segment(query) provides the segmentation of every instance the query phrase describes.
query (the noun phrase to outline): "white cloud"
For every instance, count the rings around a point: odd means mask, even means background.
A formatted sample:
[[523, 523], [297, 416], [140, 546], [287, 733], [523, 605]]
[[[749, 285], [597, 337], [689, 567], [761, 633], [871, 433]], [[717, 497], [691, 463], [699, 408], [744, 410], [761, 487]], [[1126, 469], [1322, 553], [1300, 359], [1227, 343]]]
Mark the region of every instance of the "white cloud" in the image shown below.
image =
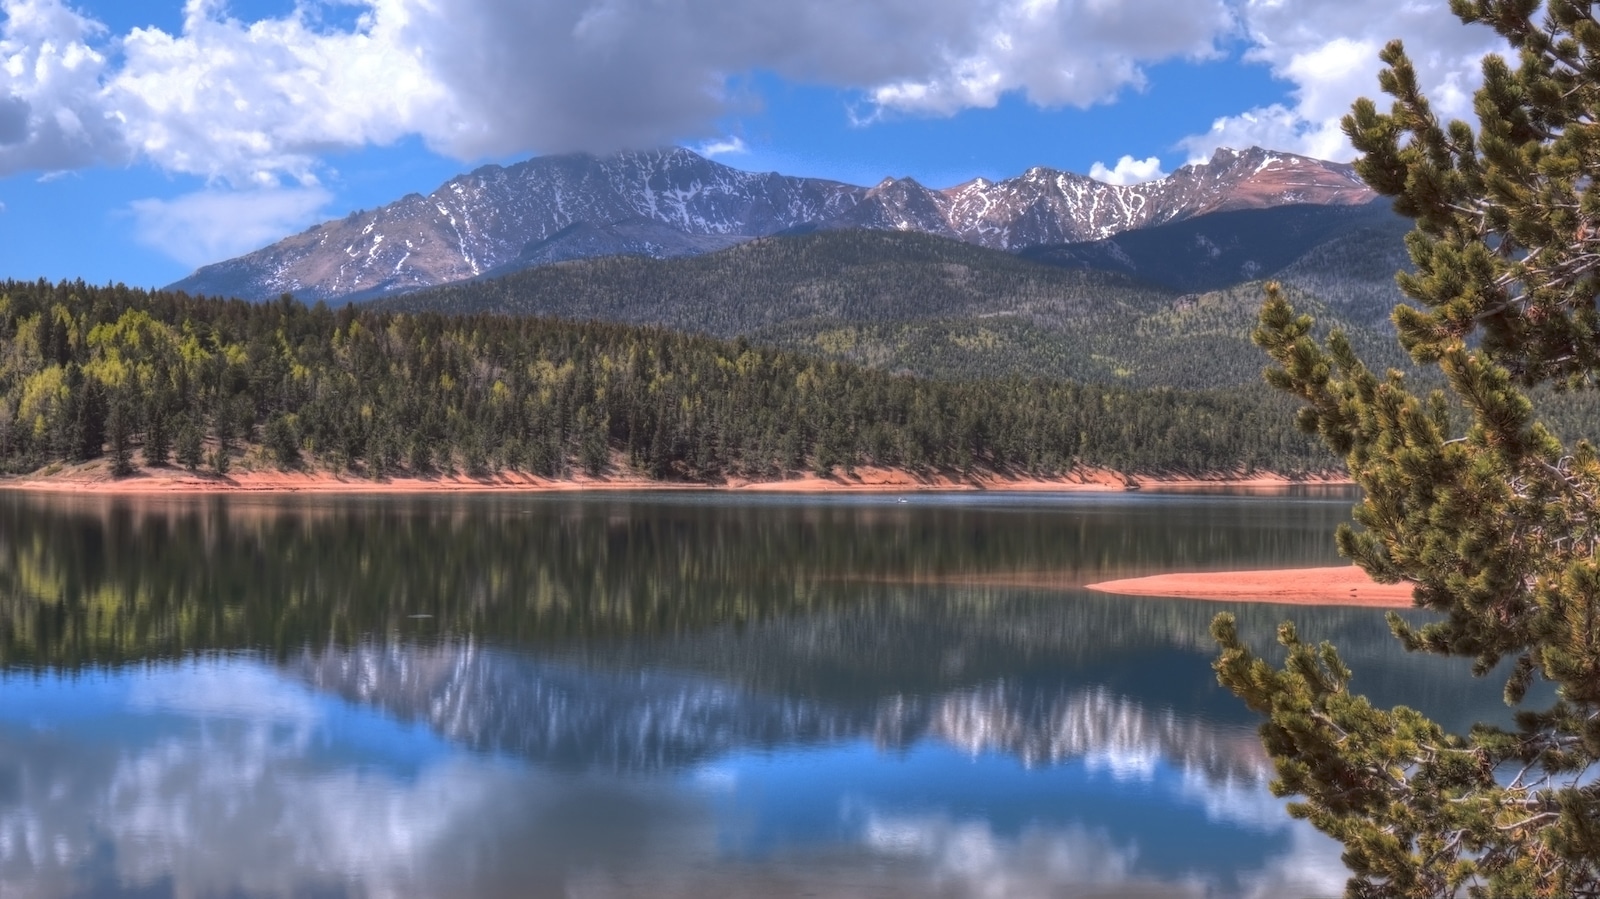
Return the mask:
[[1113, 168], [1107, 168], [1102, 162], [1096, 161], [1091, 167], [1088, 177], [1108, 184], [1121, 185], [1137, 184], [1165, 177], [1166, 173], [1161, 168], [1159, 158], [1152, 156], [1142, 160], [1135, 160], [1131, 155], [1123, 155]]
[[[1344, 160], [1350, 157], [1351, 151], [1337, 143], [1343, 138], [1334, 119], [1330, 133], [1329, 122], [1310, 123], [1294, 110], [1279, 103], [1215, 120], [1210, 130], [1202, 134], [1186, 137], [1179, 145], [1189, 150], [1188, 162], [1205, 162], [1218, 147], [1242, 148], [1256, 146], [1295, 152], [1317, 157]], [[1319, 153], [1311, 150], [1314, 145], [1321, 145], [1325, 152]]]
[[121, 135], [121, 124], [101, 100], [101, 81], [108, 67], [105, 54], [89, 44], [104, 39], [104, 27], [76, 13], [57, 0], [0, 0], [6, 19], [0, 27], [0, 175], [22, 170], [52, 171], [125, 161], [129, 156]]
[[[116, 35], [59, 0], [0, 0], [0, 176], [24, 170], [55, 170], [139, 160], [236, 187], [316, 184], [326, 152], [419, 136], [435, 150], [463, 159], [514, 153], [649, 146], [698, 138], [720, 148], [717, 123], [756, 102], [734, 85], [754, 71], [860, 93], [871, 117], [885, 112], [945, 115], [1017, 92], [1044, 106], [1089, 105], [1144, 85], [1144, 65], [1173, 57], [1208, 57], [1234, 25], [1225, 0], [803, 0], [787, 3], [627, 0], [303, 0], [286, 16], [250, 22], [232, 18], [217, 0], [188, 0], [177, 33], [147, 27]], [[358, 11], [349, 27], [328, 26], [320, 8], [335, 1]]]
[[407, 0], [374, 0], [355, 31], [326, 33], [316, 29], [300, 11], [287, 18], [248, 23], [214, 18], [208, 2], [189, 0], [182, 35], [173, 36], [156, 29], [135, 29], [121, 40], [123, 63], [104, 86], [105, 103], [116, 111], [132, 149], [165, 169], [264, 187], [276, 186], [283, 175], [303, 185], [315, 184], [317, 155], [330, 148], [389, 143], [407, 134], [450, 124], [451, 97], [422, 58]]
[[[739, 152], [719, 123], [760, 103], [740, 86], [753, 71], [857, 93], [863, 123], [888, 115], [948, 115], [1017, 94], [1042, 107], [1089, 106], [1145, 86], [1148, 66], [1162, 60], [1216, 58], [1224, 41], [1243, 35], [1246, 57], [1292, 85], [1290, 100], [1229, 115], [1177, 144], [1193, 159], [1207, 158], [1217, 146], [1255, 144], [1338, 159], [1351, 156], [1337, 122], [1355, 96], [1375, 93], [1376, 51], [1389, 37], [1405, 38], [1436, 107], [1447, 116], [1467, 114], [1482, 52], [1499, 44], [1488, 28], [1462, 26], [1435, 2], [1274, 0], [796, 0], [786, 3], [716, 0], [299, 0], [290, 14], [256, 21], [233, 19], [219, 0], [189, 0], [176, 33], [145, 27], [116, 35], [60, 0], [0, 0], [0, 175], [142, 162], [236, 188], [311, 187], [324, 177], [328, 151], [419, 137], [434, 150], [461, 159], [578, 149], [605, 150], [701, 139], [711, 151]], [[336, 4], [352, 15], [324, 16]]]
[[726, 155], [744, 154], [748, 152], [748, 148], [742, 138], [737, 136], [732, 136], [709, 141], [698, 146], [694, 149], [702, 156], [711, 157]]
[[925, 74], [890, 81], [869, 92], [879, 111], [903, 111], [947, 115], [972, 107], [994, 107], [1005, 93], [1020, 92], [1037, 105], [1084, 107], [1113, 99], [1120, 90], [1145, 86], [1144, 64], [1169, 58], [1207, 58], [1217, 55], [1217, 40], [1233, 28], [1232, 14], [1222, 0], [1198, 0], [1186, 3], [1167, 0], [1026, 0], [978, 5], [980, 21], [963, 35], [965, 43], [946, 45], [938, 64]]
[[1189, 152], [1189, 162], [1205, 160], [1219, 146], [1241, 147], [1255, 145], [1344, 161], [1355, 154], [1340, 129], [1340, 119], [1359, 96], [1374, 97], [1384, 109], [1388, 104], [1377, 89], [1378, 51], [1391, 38], [1402, 38], [1418, 71], [1420, 83], [1441, 117], [1471, 119], [1472, 93], [1481, 81], [1480, 66], [1484, 53], [1506, 50], [1503, 43], [1487, 26], [1464, 26], [1440, 4], [1358, 0], [1337, 4], [1303, 0], [1246, 0], [1239, 8], [1240, 23], [1251, 45], [1245, 60], [1269, 66], [1274, 76], [1292, 83], [1291, 102], [1254, 108], [1216, 120], [1209, 131], [1184, 138], [1178, 145]]
[[135, 238], [141, 243], [191, 267], [235, 256], [272, 242], [318, 220], [333, 196], [326, 190], [316, 186], [300, 188], [266, 188], [238, 191], [223, 189], [204, 190], [169, 199], [146, 199], [133, 202], [129, 210], [135, 218]]

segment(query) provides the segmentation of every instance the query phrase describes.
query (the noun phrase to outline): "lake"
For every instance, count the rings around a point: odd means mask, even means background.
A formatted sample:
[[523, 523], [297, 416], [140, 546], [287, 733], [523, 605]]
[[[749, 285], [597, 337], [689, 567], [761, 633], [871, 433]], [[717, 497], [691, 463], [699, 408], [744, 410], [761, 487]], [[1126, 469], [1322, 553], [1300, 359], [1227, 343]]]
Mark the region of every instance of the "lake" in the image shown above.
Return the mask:
[[11, 897], [307, 896], [311, 897], [1110, 896], [1337, 896], [1345, 881], [1337, 844], [1284, 814], [1249, 711], [1214, 683], [1209, 620], [1226, 608], [1263, 649], [1279, 621], [1293, 617], [1305, 637], [1334, 640], [1374, 701], [1418, 706], [1453, 727], [1506, 716], [1496, 680], [1461, 688], [1467, 665], [1404, 654], [1375, 610], [1296, 608], [1096, 595], [1082, 584], [1161, 571], [1339, 564], [1331, 536], [1356, 499], [1348, 490], [1308, 489], [1272, 496], [1150, 494], [785, 496], [672, 493], [376, 497], [197, 497], [118, 499], [0, 493], [0, 895]]

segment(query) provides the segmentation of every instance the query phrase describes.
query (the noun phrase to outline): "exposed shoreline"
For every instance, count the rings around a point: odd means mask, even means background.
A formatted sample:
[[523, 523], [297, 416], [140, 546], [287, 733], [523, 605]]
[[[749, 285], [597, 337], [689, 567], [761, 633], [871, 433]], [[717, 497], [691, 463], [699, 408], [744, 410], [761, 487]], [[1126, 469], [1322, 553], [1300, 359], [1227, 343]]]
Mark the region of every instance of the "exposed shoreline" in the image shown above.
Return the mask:
[[[1217, 489], [1256, 491], [1269, 494], [1300, 486], [1344, 487], [1353, 484], [1346, 476], [1325, 474], [1286, 476], [1274, 473], [1134, 474], [1080, 466], [1059, 478], [1035, 478], [985, 470], [964, 477], [957, 473], [920, 473], [864, 466], [828, 477], [798, 472], [783, 480], [753, 481], [738, 479], [717, 483], [655, 481], [636, 476], [545, 478], [511, 472], [481, 477], [454, 474], [374, 480], [351, 473], [339, 475], [324, 471], [236, 470], [225, 476], [173, 467], [144, 467], [125, 477], [113, 478], [104, 460], [26, 476], [0, 478], [0, 490], [88, 497], [144, 497], [226, 495], [420, 495], [494, 493], [549, 493], [599, 491], [672, 491], [783, 494], [865, 494], [981, 492], [1056, 493], [1190, 492]], [[1355, 566], [1323, 568], [1161, 574], [1086, 584], [1084, 589], [1119, 595], [1276, 604], [1404, 608], [1412, 606], [1410, 584], [1378, 585]], [[1006, 578], [1007, 585], [1058, 589], [1068, 585], [1056, 571]]]
[[1383, 608], [1409, 608], [1413, 606], [1411, 583], [1377, 584], [1356, 566], [1339, 567], [1165, 574], [1087, 584], [1086, 589], [1121, 595], [1295, 605], [1345, 606]]
[[1037, 478], [990, 471], [970, 473], [918, 473], [897, 469], [858, 466], [849, 473], [838, 469], [828, 478], [808, 472], [777, 480], [730, 479], [722, 482], [662, 482], [632, 475], [550, 479], [512, 472], [480, 477], [443, 473], [424, 477], [397, 476], [376, 480], [357, 475], [315, 471], [236, 470], [225, 476], [170, 467], [147, 467], [116, 479], [103, 460], [20, 477], [0, 478], [0, 489], [37, 492], [115, 495], [269, 493], [425, 494], [429, 493], [675, 490], [787, 493], [877, 493], [998, 491], [1029, 492], [1125, 492], [1130, 490], [1181, 491], [1214, 488], [1274, 490], [1297, 486], [1349, 486], [1352, 482], [1341, 474], [1311, 474], [1291, 476], [1258, 472], [1247, 475], [1237, 472], [1126, 474], [1108, 469], [1077, 467], [1059, 478]]

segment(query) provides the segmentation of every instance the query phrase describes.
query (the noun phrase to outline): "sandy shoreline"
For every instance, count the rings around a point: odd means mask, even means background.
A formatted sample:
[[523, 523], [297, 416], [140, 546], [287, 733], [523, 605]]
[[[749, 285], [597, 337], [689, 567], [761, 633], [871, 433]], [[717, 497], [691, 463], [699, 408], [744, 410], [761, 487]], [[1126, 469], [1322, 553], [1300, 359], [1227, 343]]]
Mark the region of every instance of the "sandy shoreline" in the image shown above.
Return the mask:
[[1408, 608], [1412, 606], [1412, 585], [1408, 583], [1387, 585], [1375, 583], [1360, 569], [1352, 565], [1338, 567], [1225, 572], [1176, 573], [1109, 581], [1086, 585], [1087, 589], [1120, 595], [1166, 597], [1220, 601], [1237, 601], [1300, 605], [1333, 605], [1386, 608]]
[[[1203, 475], [1127, 475], [1111, 470], [1079, 467], [1059, 478], [1040, 479], [983, 471], [966, 477], [950, 473], [922, 474], [893, 469], [862, 467], [825, 477], [810, 473], [772, 481], [733, 480], [721, 483], [660, 482], [632, 476], [588, 477], [555, 480], [511, 472], [485, 478], [443, 474], [424, 478], [394, 477], [376, 481], [353, 474], [335, 475], [325, 471], [236, 470], [225, 476], [168, 467], [143, 468], [126, 477], [113, 479], [105, 462], [93, 462], [40, 475], [0, 479], [0, 489], [81, 497], [304, 494], [399, 495], [608, 491], [703, 491], [812, 494], [835, 493], [881, 494], [927, 492], [1124, 492], [1133, 489], [1155, 492], [1203, 491], [1212, 489], [1257, 490], [1270, 494], [1298, 486], [1347, 487], [1351, 482], [1343, 477], [1215, 473]], [[1411, 585], [1377, 585], [1355, 566], [1326, 568], [1168, 574], [1103, 581], [1083, 588], [1111, 594], [1246, 602], [1398, 608], [1411, 607]], [[1052, 571], [956, 578], [949, 582], [1046, 589], [1074, 588], [1082, 582], [1070, 572]]]
[[479, 478], [456, 473], [416, 477], [398, 476], [375, 480], [354, 474], [335, 474], [325, 471], [236, 470], [224, 476], [169, 467], [142, 468], [127, 477], [113, 478], [103, 461], [65, 468], [51, 473], [0, 479], [0, 489], [41, 492], [122, 495], [233, 493], [337, 493], [386, 494], [640, 490], [707, 490], [749, 492], [823, 493], [844, 492], [875, 493], [954, 491], [1076, 492], [1177, 491], [1216, 488], [1276, 490], [1296, 486], [1342, 486], [1351, 483], [1347, 478], [1315, 475], [1293, 477], [1257, 473], [1246, 476], [1234, 473], [1129, 475], [1105, 469], [1079, 467], [1060, 477], [1041, 479], [994, 472], [978, 472], [966, 477], [956, 473], [920, 473], [864, 466], [825, 477], [811, 473], [775, 480], [752, 481], [738, 478], [718, 483], [656, 481], [630, 475], [591, 477], [582, 475], [557, 480], [510, 472]]

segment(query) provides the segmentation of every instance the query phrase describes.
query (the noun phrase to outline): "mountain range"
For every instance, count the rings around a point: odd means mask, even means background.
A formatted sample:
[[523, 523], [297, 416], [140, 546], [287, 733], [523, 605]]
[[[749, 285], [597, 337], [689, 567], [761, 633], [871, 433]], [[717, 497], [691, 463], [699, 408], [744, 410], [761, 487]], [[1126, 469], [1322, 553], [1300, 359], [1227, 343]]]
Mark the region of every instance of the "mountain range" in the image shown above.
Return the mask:
[[[599, 156], [578, 154], [538, 157], [509, 167], [486, 166], [452, 179], [427, 196], [411, 194], [383, 207], [330, 221], [243, 256], [202, 268], [171, 287], [191, 293], [267, 300], [288, 292], [307, 300], [362, 299], [499, 275], [558, 262], [619, 255], [665, 258], [701, 255], [765, 237], [851, 229], [923, 233], [1000, 251], [1041, 253], [1040, 262], [1118, 269], [1119, 235], [1239, 211], [1298, 205], [1320, 208], [1365, 206], [1375, 197], [1348, 165], [1255, 148], [1240, 151], [1221, 149], [1208, 162], [1186, 165], [1166, 177], [1136, 185], [1115, 185], [1039, 166], [1013, 178], [995, 181], [980, 178], [951, 188], [930, 189], [909, 178], [887, 178], [871, 188], [818, 179], [737, 170], [680, 148]], [[1228, 248], [1197, 246], [1213, 262]], [[1047, 248], [1086, 244], [1088, 248], [1051, 255]]]

